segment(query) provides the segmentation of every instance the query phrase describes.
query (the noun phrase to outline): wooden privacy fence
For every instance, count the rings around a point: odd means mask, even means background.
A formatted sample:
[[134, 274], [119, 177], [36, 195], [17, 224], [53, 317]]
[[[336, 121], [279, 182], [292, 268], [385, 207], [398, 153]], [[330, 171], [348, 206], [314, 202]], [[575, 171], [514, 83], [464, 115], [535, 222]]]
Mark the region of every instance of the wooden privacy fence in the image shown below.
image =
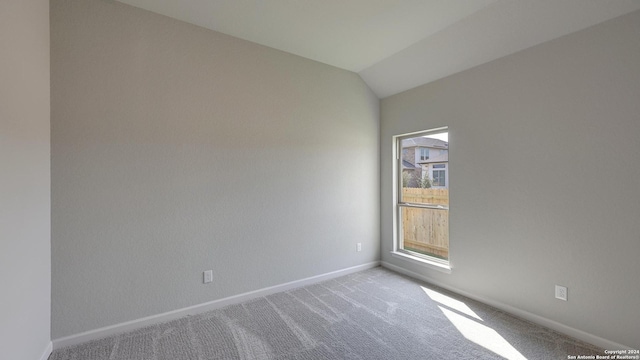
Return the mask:
[[421, 188], [402, 188], [402, 201], [406, 202], [436, 204], [445, 205], [449, 205], [449, 190], [447, 189]]
[[[449, 251], [449, 210], [443, 209], [433, 209], [401, 207], [401, 215], [403, 234], [403, 248], [425, 254], [448, 259]], [[403, 201], [408, 202], [449, 205], [449, 198], [448, 189], [403, 188]]]

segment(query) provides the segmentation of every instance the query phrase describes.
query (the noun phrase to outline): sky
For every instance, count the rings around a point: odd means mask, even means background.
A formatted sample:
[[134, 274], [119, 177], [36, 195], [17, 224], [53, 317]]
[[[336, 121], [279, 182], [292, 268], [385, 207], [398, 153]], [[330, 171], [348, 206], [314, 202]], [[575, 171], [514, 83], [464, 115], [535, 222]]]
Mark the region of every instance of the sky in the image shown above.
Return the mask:
[[433, 138], [438, 139], [443, 141], [448, 142], [448, 132], [444, 132], [446, 133], [431, 134], [423, 137], [429, 138]]

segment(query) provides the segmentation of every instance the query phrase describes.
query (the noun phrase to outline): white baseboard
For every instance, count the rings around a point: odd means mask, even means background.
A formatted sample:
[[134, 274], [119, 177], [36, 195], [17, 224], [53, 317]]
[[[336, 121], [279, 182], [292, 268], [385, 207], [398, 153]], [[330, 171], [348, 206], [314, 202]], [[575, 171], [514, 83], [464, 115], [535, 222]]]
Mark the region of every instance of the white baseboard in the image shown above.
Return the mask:
[[53, 350], [53, 345], [51, 341], [49, 341], [44, 350], [40, 358], [40, 360], [48, 360], [48, 359], [51, 354]]
[[376, 267], [380, 265], [379, 261], [372, 262], [335, 271], [290, 282], [220, 299], [184, 308], [142, 318], [96, 329], [53, 340], [53, 348], [57, 349], [68, 346], [76, 345], [89, 341], [99, 339], [148, 326], [177, 319], [187, 316], [201, 313], [275, 293], [320, 282], [364, 270]]
[[422, 275], [384, 261], [382, 261], [381, 266], [390, 270], [421, 280], [483, 303], [513, 315], [582, 341], [592, 344], [603, 349], [624, 349], [629, 350], [629, 347], [565, 325], [560, 323], [497, 301], [470, 293], [442, 283], [427, 276]]

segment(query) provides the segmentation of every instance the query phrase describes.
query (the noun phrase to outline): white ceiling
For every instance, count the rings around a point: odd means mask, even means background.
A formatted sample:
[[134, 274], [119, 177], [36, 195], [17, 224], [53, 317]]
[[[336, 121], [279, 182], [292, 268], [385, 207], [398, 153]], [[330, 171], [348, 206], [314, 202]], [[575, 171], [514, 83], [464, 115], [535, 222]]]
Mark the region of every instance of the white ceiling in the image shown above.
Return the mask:
[[118, 0], [125, 3], [230, 35], [358, 73], [379, 97], [383, 98], [587, 27], [640, 8], [640, 0]]

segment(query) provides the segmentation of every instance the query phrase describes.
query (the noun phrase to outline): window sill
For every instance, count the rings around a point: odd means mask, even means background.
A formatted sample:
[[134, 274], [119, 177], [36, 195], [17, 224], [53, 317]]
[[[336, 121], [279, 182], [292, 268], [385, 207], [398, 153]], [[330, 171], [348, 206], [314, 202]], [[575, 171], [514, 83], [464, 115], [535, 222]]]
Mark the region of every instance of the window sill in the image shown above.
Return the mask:
[[391, 256], [408, 261], [421, 266], [443, 272], [449, 274], [453, 271], [450, 265], [447, 265], [426, 259], [401, 252], [395, 251], [391, 251]]

